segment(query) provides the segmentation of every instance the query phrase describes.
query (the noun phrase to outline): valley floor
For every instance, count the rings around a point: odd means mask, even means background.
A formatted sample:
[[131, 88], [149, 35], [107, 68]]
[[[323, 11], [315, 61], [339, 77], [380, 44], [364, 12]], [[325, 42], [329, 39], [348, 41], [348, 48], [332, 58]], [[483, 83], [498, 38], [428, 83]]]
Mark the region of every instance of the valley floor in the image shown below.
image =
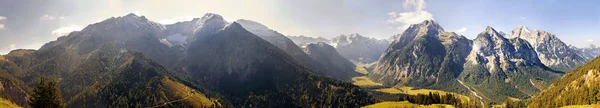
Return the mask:
[[[452, 105], [438, 104], [429, 105], [429, 106], [414, 104], [407, 101], [397, 101], [395, 96], [400, 95], [411, 95], [424, 94], [435, 93], [444, 94], [448, 93], [453, 94], [459, 97], [464, 101], [469, 102], [470, 98], [467, 96], [457, 93], [449, 92], [440, 90], [424, 89], [415, 89], [412, 87], [384, 87], [382, 84], [374, 82], [365, 76], [353, 77], [353, 84], [365, 89], [375, 94], [380, 96], [378, 97], [383, 97], [384, 102], [382, 102], [366, 106], [364, 107], [367, 108], [422, 108], [454, 108]], [[387, 95], [381, 95], [382, 93]]]
[[424, 105], [413, 104], [407, 101], [404, 101], [400, 102], [382, 102], [375, 104], [369, 105], [362, 108], [455, 108], [454, 106], [445, 104], [435, 104], [426, 106]]

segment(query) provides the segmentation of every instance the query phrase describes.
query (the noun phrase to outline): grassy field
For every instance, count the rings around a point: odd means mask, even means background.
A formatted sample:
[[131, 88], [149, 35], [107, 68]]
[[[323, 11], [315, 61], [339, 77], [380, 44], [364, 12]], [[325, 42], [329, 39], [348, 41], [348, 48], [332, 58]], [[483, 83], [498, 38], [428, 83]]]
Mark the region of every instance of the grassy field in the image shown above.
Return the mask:
[[14, 103], [8, 100], [1, 98], [0, 99], [0, 108], [22, 108], [21, 106], [17, 105]]
[[185, 102], [190, 104], [195, 107], [203, 107], [212, 106], [213, 104], [214, 103], [203, 94], [196, 91], [180, 83], [171, 80], [167, 78], [166, 78], [162, 80], [162, 86], [163, 86], [168, 95], [169, 95], [176, 98], [171, 100], [173, 100], [184, 99], [181, 101], [185, 101]]
[[597, 104], [593, 105], [575, 105], [560, 107], [563, 108], [600, 108], [600, 104]]
[[361, 77], [356, 77], [352, 78], [354, 86], [355, 85], [361, 87], [381, 87], [384, 86], [380, 83], [378, 83], [374, 82], [367, 77], [365, 76], [359, 76]]
[[409, 102], [405, 101], [401, 101], [403, 102], [382, 102], [370, 105], [363, 107], [364, 108], [455, 108], [451, 105], [441, 104], [435, 104], [426, 106], [424, 105], [413, 104]]
[[[399, 88], [393, 87], [389, 88], [380, 88], [375, 90], [375, 91], [392, 94], [407, 94], [411, 95], [424, 94], [428, 94], [431, 92], [436, 92], [443, 95], [443, 94], [450, 93], [451, 93], [459, 97], [464, 101], [470, 101], [470, 98], [467, 96], [461, 94], [450, 92], [443, 91], [439, 90], [423, 89], [413, 89], [413, 87], [401, 87]], [[354, 77], [353, 80], [354, 81], [353, 84], [364, 88], [372, 88], [383, 87], [383, 85], [379, 83], [374, 82], [367, 77], [365, 76], [361, 76], [359, 77]]]
[[458, 96], [459, 97], [463, 100], [465, 101], [469, 101], [471, 99], [467, 96], [465, 96], [461, 94], [450, 92], [443, 91], [439, 90], [423, 89], [413, 89], [413, 87], [400, 87], [400, 89], [392, 87], [393, 88], [387, 88], [377, 89], [376, 91], [393, 94], [407, 94], [411, 95], [424, 94], [429, 94], [430, 92], [434, 93], [436, 92], [443, 95], [443, 94], [450, 93], [451, 93]]

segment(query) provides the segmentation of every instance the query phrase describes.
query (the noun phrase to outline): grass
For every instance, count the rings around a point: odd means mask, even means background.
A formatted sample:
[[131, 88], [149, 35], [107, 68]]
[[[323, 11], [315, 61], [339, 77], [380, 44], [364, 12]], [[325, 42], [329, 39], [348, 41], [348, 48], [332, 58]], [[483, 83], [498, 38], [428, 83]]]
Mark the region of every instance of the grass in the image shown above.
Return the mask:
[[600, 104], [596, 104], [592, 105], [573, 105], [561, 107], [562, 108], [600, 108]]
[[384, 86], [380, 83], [378, 83], [374, 82], [367, 77], [365, 76], [358, 76], [360, 77], [356, 77], [352, 78], [354, 86], [355, 85], [361, 87], [381, 87]]
[[454, 106], [445, 104], [435, 104], [426, 106], [424, 105], [413, 104], [409, 102], [405, 101], [401, 101], [403, 102], [382, 102], [366, 106], [362, 107], [365, 108], [454, 108]]
[[413, 89], [413, 87], [400, 87], [400, 89], [392, 87], [393, 88], [386, 88], [378, 89], [375, 91], [381, 92], [393, 94], [407, 94], [411, 95], [424, 94], [429, 94], [430, 92], [435, 93], [437, 92], [438, 93], [442, 95], [448, 93], [454, 94], [455, 95], [459, 97], [463, 100], [465, 101], [469, 101], [470, 99], [470, 98], [461, 94], [450, 92], [443, 91], [439, 90], [423, 89]]
[[365, 69], [362, 65], [358, 64], [360, 65], [356, 65], [355, 71], [364, 75], [367, 75], [369, 73], [367, 69]]
[[369, 70], [365, 67], [371, 67], [375, 65], [376, 63], [376, 62], [365, 64], [358, 62], [354, 62], [356, 65], [355, 71], [362, 74], [366, 75], [371, 72], [369, 72]]
[[22, 107], [8, 100], [1, 98], [0, 99], [0, 108], [22, 108]]
[[162, 81], [162, 85], [171, 97], [175, 97], [172, 100], [182, 99], [187, 98], [184, 100], [182, 100], [186, 103], [190, 104], [195, 107], [208, 107], [213, 105], [213, 102], [203, 94], [196, 91], [180, 83], [171, 80], [165, 77]]

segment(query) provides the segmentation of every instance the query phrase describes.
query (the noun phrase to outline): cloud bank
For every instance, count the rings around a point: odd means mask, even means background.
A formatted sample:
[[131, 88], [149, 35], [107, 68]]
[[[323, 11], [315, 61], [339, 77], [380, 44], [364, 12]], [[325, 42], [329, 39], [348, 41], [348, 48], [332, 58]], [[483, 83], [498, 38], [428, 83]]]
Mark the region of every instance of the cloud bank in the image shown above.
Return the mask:
[[70, 26], [62, 27], [52, 31], [52, 35], [55, 36], [60, 37], [58, 36], [63, 36], [67, 35], [72, 32], [75, 31], [79, 31], [83, 28], [82, 27], [75, 25], [68, 25]]
[[408, 28], [411, 24], [415, 24], [420, 23], [425, 20], [433, 20], [433, 15], [425, 10], [426, 6], [426, 4], [424, 0], [405, 0], [403, 3], [403, 7], [405, 8], [406, 12], [389, 12], [388, 14], [389, 18], [387, 21], [387, 23], [395, 25], [402, 25], [397, 28], [402, 31]]

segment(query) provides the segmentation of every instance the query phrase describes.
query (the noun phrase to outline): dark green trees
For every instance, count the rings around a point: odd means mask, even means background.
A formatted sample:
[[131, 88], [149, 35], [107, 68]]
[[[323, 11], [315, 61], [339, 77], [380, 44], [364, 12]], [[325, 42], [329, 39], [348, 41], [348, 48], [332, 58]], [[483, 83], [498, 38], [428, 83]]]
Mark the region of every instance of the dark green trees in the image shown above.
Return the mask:
[[39, 84], [37, 85], [33, 91], [33, 93], [31, 96], [29, 105], [34, 108], [64, 108], [66, 107], [62, 100], [61, 94], [58, 87], [58, 83], [56, 80], [52, 79], [47, 79], [43, 77], [42, 77]]

